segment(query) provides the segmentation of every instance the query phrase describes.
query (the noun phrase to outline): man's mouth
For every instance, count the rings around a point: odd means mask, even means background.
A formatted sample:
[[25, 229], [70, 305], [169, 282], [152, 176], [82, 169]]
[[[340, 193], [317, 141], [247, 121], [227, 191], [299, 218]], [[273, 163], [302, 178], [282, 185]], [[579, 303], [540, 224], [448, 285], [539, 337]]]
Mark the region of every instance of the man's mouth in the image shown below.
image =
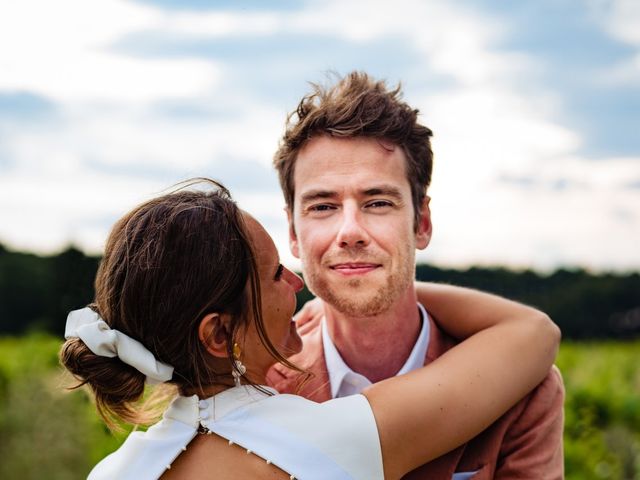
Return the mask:
[[359, 275], [366, 274], [382, 266], [376, 263], [358, 262], [346, 262], [335, 264], [330, 266], [331, 269], [343, 275]]

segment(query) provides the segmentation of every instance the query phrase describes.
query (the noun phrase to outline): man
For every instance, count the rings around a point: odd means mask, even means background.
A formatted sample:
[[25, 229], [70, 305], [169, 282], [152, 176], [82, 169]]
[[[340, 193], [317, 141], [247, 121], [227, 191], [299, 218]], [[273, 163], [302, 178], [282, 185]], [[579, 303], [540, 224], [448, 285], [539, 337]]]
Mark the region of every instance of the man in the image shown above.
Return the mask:
[[[268, 379], [281, 392], [296, 392], [317, 401], [358, 393], [373, 382], [408, 372], [433, 360], [456, 343], [436, 326], [418, 300], [414, 286], [416, 248], [423, 249], [429, 244], [432, 229], [427, 191], [432, 170], [431, 131], [417, 122], [417, 111], [401, 101], [399, 89], [389, 91], [383, 82], [376, 82], [364, 73], [352, 73], [326, 89], [319, 86], [301, 101], [287, 128], [274, 162], [286, 200], [292, 253], [302, 261], [304, 277], [310, 290], [322, 300], [322, 310], [299, 327], [305, 349], [290, 360], [314, 375], [303, 383], [299, 374], [277, 365]], [[559, 373], [555, 368], [537, 388], [472, 441], [408, 474], [405, 479], [478, 479], [501, 478], [556, 479], [563, 478], [562, 433], [564, 391]]]

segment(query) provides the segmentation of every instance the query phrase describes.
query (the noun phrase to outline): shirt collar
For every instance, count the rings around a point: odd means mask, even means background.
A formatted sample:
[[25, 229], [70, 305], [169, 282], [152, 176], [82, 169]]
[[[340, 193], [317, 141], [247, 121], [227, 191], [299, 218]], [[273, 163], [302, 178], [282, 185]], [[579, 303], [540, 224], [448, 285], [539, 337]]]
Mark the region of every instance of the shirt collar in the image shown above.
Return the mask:
[[[335, 398], [351, 394], [358, 393], [367, 386], [372, 383], [363, 376], [355, 372], [345, 363], [330, 337], [326, 325], [326, 320], [324, 317], [321, 324], [323, 346], [326, 365], [329, 377], [332, 397]], [[404, 364], [396, 375], [404, 374], [421, 367], [424, 366], [430, 335], [429, 319], [428, 314], [422, 305], [419, 302], [417, 305], [419, 310], [422, 324], [419, 335], [410, 354]]]

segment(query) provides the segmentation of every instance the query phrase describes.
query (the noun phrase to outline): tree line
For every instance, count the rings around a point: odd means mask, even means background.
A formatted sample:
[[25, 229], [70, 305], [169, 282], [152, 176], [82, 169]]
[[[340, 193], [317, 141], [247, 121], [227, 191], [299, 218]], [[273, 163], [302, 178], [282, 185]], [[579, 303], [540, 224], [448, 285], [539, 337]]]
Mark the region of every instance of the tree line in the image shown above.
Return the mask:
[[[560, 269], [550, 274], [542, 274], [531, 270], [515, 271], [504, 268], [484, 268], [474, 267], [464, 270], [441, 268], [430, 265], [418, 265], [415, 272], [418, 279], [465, 286], [499, 294], [534, 306], [548, 313], [561, 328], [565, 339], [631, 338], [640, 336], [640, 273], [608, 273], [594, 274], [582, 269]], [[43, 256], [9, 250], [0, 243], [0, 335], [18, 335], [31, 330], [41, 330], [62, 336], [67, 313], [71, 310], [88, 304], [93, 298], [93, 283], [100, 257], [87, 255], [75, 247], [70, 247], [57, 255]], [[299, 305], [312, 296], [306, 289], [299, 293]]]

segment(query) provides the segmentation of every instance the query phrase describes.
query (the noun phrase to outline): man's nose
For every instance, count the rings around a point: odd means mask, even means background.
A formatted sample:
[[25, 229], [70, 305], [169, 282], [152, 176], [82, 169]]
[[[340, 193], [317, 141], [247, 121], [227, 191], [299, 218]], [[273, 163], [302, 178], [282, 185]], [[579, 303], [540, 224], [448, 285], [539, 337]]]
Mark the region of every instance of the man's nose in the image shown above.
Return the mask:
[[359, 208], [351, 207], [345, 207], [343, 210], [341, 221], [336, 239], [337, 245], [343, 248], [354, 247], [363, 247], [368, 245], [370, 241], [370, 237], [363, 223], [362, 213]]

